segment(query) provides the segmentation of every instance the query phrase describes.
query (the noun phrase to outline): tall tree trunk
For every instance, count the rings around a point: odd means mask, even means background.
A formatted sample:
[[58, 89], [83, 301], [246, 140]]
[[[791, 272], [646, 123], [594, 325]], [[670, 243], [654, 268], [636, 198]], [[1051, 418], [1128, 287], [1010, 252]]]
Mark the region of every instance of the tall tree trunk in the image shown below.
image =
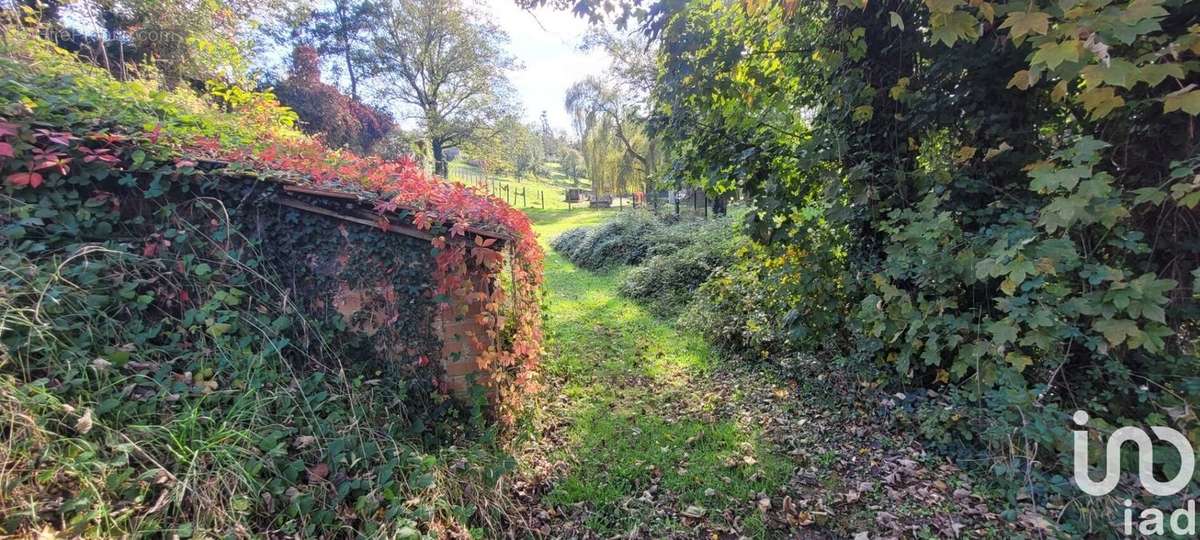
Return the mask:
[[342, 50], [350, 82], [350, 90], [351, 96], [354, 100], [358, 101], [357, 84], [357, 78], [352, 58], [352, 48], [349, 37], [349, 33], [347, 17], [345, 11], [346, 7], [344, 1], [339, 1], [335, 3], [335, 9], [338, 20], [338, 40]]
[[448, 164], [445, 160], [444, 155], [444, 141], [436, 139], [431, 141], [433, 158], [435, 162], [435, 175], [445, 178], [448, 176]]

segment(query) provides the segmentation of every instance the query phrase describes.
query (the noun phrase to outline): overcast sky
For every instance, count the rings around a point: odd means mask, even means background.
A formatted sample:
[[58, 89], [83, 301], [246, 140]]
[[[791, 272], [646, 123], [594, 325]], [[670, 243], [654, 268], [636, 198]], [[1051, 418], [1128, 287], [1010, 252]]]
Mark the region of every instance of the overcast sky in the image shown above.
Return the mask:
[[565, 91], [573, 83], [593, 74], [599, 74], [607, 68], [609, 61], [607, 55], [601, 51], [580, 52], [578, 46], [588, 27], [585, 20], [575, 17], [571, 12], [540, 8], [531, 12], [523, 10], [511, 0], [481, 0], [484, 7], [491, 12], [492, 20], [507, 32], [511, 41], [509, 50], [524, 67], [510, 74], [510, 78], [519, 94], [527, 121], [539, 123], [542, 110], [546, 111], [552, 127], [570, 132], [570, 119], [563, 106]]

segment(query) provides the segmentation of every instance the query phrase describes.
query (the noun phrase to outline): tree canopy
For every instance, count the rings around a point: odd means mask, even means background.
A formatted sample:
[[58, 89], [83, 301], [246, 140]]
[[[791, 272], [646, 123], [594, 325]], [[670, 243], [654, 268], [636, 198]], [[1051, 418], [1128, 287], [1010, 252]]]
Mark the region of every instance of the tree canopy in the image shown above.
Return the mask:
[[497, 119], [510, 96], [505, 72], [515, 64], [504, 48], [508, 38], [502, 30], [456, 0], [392, 0], [381, 5], [382, 18], [374, 33], [372, 43], [377, 59], [377, 73], [387, 82], [382, 91], [383, 95], [409, 107], [431, 142], [433, 156], [438, 174], [445, 175], [447, 168], [443, 153], [446, 148], [464, 142]]

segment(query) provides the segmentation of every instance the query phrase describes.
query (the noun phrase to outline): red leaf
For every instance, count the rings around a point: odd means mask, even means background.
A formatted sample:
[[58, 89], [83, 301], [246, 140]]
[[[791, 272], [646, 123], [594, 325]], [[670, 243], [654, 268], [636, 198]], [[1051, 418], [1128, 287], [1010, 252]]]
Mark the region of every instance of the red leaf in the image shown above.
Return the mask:
[[14, 157], [13, 149], [10, 143], [0, 142], [0, 156], [10, 158]]
[[6, 180], [11, 186], [20, 187], [29, 186], [35, 188], [39, 187], [44, 182], [41, 174], [34, 172], [25, 172], [23, 173], [14, 173], [9, 175]]
[[309, 479], [309, 483], [315, 483], [324, 479], [329, 473], [329, 466], [324, 463], [319, 463], [307, 469]]

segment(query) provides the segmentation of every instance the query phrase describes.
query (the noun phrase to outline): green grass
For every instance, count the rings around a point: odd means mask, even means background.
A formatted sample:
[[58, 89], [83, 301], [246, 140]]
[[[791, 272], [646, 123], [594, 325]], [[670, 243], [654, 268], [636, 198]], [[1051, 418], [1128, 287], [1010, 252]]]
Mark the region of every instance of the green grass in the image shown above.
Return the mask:
[[[549, 380], [559, 381], [559, 391], [567, 397], [568, 445], [556, 457], [570, 464], [569, 472], [548, 496], [550, 503], [565, 505], [583, 503], [591, 509], [586, 525], [601, 537], [626, 532], [637, 526], [644, 532], [663, 533], [683, 528], [679, 512], [694, 504], [708, 509], [706, 518], [719, 523], [721, 510], [731, 508], [742, 514], [747, 534], [754, 534], [753, 495], [772, 491], [782, 484], [791, 471], [788, 460], [772, 452], [754, 428], [712, 414], [720, 399], [707, 391], [706, 378], [714, 367], [714, 355], [699, 336], [679, 331], [631, 301], [615, 294], [626, 268], [598, 274], [578, 269], [547, 248], [546, 285], [548, 292], [548, 356], [544, 367]], [[544, 245], [556, 235], [572, 227], [600, 223], [609, 212], [592, 210], [563, 211], [530, 211]], [[637, 500], [653, 486], [658, 486], [651, 503]]]
[[[539, 209], [538, 193], [541, 192], [544, 197], [545, 209], [549, 210], [569, 208], [565, 200], [566, 189], [575, 186], [574, 180], [563, 174], [557, 163], [547, 162], [548, 175], [534, 178], [530, 177], [519, 179], [503, 175], [485, 175], [480, 169], [469, 164], [462, 160], [457, 160], [449, 163], [449, 179], [470, 184], [477, 178], [485, 177], [497, 180], [489, 185], [494, 187], [493, 195], [506, 198], [501, 186], [507, 186], [510, 194], [526, 189], [526, 199], [510, 195], [512, 204], [518, 208]], [[587, 189], [591, 183], [585, 178], [579, 178], [579, 187]], [[573, 203], [572, 208], [579, 209], [581, 205]]]

